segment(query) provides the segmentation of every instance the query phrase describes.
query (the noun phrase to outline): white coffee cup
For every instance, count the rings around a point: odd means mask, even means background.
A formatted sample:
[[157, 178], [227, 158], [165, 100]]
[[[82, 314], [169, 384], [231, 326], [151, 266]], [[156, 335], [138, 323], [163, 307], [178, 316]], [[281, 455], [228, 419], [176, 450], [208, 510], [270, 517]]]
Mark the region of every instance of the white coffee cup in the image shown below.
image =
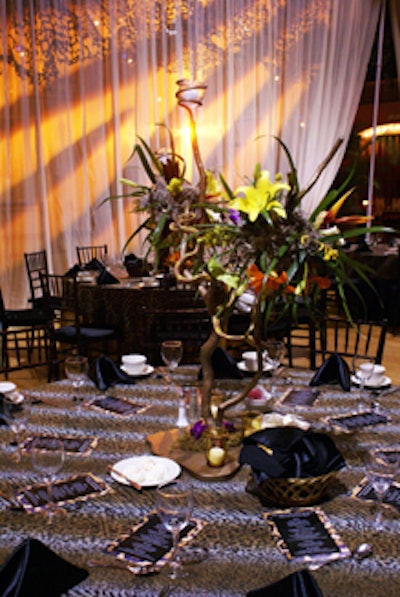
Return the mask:
[[242, 357], [247, 370], [250, 371], [257, 371], [258, 367], [258, 363], [257, 352], [255, 351], [247, 351], [242, 354]]
[[4, 381], [5, 382], [0, 382], [0, 393], [5, 395], [6, 394], [10, 394], [14, 392], [17, 388], [16, 384], [12, 382]]
[[360, 365], [361, 375], [364, 376], [367, 385], [378, 385], [382, 384], [384, 380], [384, 376], [386, 369], [383, 365], [374, 364], [368, 363], [364, 363]]
[[121, 360], [125, 370], [129, 374], [134, 375], [139, 374], [143, 372], [146, 366], [147, 362], [147, 358], [145, 355], [137, 354], [126, 354], [128, 355], [123, 355]]

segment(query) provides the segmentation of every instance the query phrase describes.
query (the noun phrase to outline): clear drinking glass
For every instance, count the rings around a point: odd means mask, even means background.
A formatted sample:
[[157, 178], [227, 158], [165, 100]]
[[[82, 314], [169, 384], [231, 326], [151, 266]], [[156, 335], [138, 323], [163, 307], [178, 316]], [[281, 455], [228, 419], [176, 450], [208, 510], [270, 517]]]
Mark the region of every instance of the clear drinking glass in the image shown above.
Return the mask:
[[55, 514], [60, 510], [53, 495], [53, 483], [55, 482], [57, 474], [62, 470], [64, 464], [65, 456], [64, 443], [60, 440], [55, 438], [47, 448], [33, 447], [30, 451], [33, 468], [42, 475], [45, 481], [48, 497], [48, 505], [46, 509], [47, 515], [47, 523], [51, 523]]
[[282, 361], [286, 354], [286, 347], [284, 342], [276, 340], [266, 341], [265, 348], [265, 352], [263, 356], [264, 363], [269, 363], [272, 367], [271, 373], [272, 381], [271, 393], [274, 394], [274, 378], [278, 369], [281, 365]]
[[365, 406], [370, 406], [364, 403], [368, 401], [369, 393], [365, 391], [365, 386], [367, 386], [369, 381], [373, 375], [374, 372], [375, 358], [356, 354], [353, 356], [352, 363], [353, 373], [355, 381], [358, 383], [360, 395], [361, 400], [359, 404], [359, 409], [364, 410]]
[[375, 450], [368, 453], [366, 461], [366, 471], [367, 477], [373, 488], [377, 499], [377, 508], [374, 525], [377, 530], [382, 530], [384, 526], [383, 523], [383, 500], [386, 493], [389, 489], [397, 474], [399, 469], [399, 464], [397, 459], [392, 460], [383, 458], [379, 453], [380, 452]]
[[170, 571], [169, 575], [171, 579], [175, 579], [182, 575], [180, 571], [180, 563], [177, 557], [179, 545], [180, 532], [185, 528], [189, 521], [193, 508], [193, 487], [189, 482], [179, 481], [174, 481], [158, 486], [156, 492], [156, 509], [159, 517], [165, 528], [172, 533], [172, 551], [171, 558], [169, 563]]
[[177, 368], [183, 357], [183, 343], [179, 340], [166, 340], [162, 342], [160, 352], [163, 362], [168, 367], [170, 380], [170, 385], [173, 389], [173, 384], [172, 379], [173, 373]]
[[[15, 439], [16, 450], [12, 455], [12, 459], [18, 462], [22, 459], [23, 436], [26, 431], [30, 414], [30, 400], [28, 396], [20, 393], [8, 393], [3, 395], [1, 403], [2, 407], [2, 415], [13, 435]], [[19, 400], [14, 399], [18, 395]]]
[[73, 386], [75, 390], [74, 400], [78, 403], [82, 401], [82, 397], [78, 395], [80, 389], [88, 379], [88, 372], [89, 368], [88, 359], [86, 356], [78, 355], [74, 355], [66, 358], [64, 363], [65, 373], [66, 377], [71, 381]]

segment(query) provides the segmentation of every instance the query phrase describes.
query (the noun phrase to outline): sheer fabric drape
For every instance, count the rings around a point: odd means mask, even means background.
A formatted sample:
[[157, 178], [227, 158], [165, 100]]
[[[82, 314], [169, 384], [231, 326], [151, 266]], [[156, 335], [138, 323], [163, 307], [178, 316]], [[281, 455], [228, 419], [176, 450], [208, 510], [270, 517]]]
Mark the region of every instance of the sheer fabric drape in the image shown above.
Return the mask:
[[[129, 159], [138, 134], [156, 149], [169, 143], [163, 123], [172, 129], [178, 150], [188, 161], [188, 177], [196, 179], [187, 132], [187, 116], [175, 103], [176, 82], [180, 77], [201, 79], [209, 86], [203, 106], [198, 113], [198, 135], [205, 167], [222, 172], [232, 187], [251, 177], [257, 160], [272, 173], [286, 173], [288, 165], [272, 136], [280, 135], [293, 154], [301, 184], [306, 185], [339, 136], [345, 142], [303, 206], [310, 212], [331, 184], [341, 161], [357, 108], [376, 29], [380, 0], [161, 0], [7, 0], [0, 5], [1, 46], [0, 79], [1, 114], [0, 135], [2, 158], [0, 165], [1, 205], [0, 283], [8, 306], [24, 306], [29, 295], [23, 260], [24, 251], [47, 249], [51, 270], [61, 274], [76, 261], [74, 245], [108, 243], [111, 255], [117, 255], [138, 220], [129, 210], [129, 199], [102, 203], [107, 196], [122, 194], [121, 175], [142, 183], [148, 182], [136, 159]], [[141, 254], [140, 238], [127, 249]]]

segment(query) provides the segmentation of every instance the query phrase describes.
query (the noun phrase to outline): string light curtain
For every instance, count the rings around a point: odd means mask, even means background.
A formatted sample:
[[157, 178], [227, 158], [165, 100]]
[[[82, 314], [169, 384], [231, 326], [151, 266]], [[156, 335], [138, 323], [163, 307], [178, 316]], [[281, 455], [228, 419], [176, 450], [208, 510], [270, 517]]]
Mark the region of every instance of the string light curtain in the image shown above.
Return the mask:
[[[197, 118], [199, 141], [205, 167], [222, 172], [233, 187], [252, 175], [257, 160], [274, 175], [277, 170], [285, 174], [288, 167], [272, 135], [280, 135], [291, 151], [298, 167], [299, 179], [304, 186], [340, 136], [346, 141], [308, 199], [306, 210], [310, 211], [329, 187], [340, 164], [359, 101], [376, 28], [381, 0], [143, 0], [3, 0], [0, 7], [1, 46], [0, 77], [1, 110], [0, 127], [1, 160], [0, 165], [1, 205], [0, 283], [8, 307], [25, 306], [28, 293], [22, 253], [46, 248], [52, 270], [61, 274], [76, 261], [75, 245], [108, 243], [110, 254], [119, 254], [126, 238], [137, 223], [127, 201], [115, 201], [100, 205], [106, 196], [123, 193], [119, 178], [125, 176], [142, 183], [147, 181], [136, 159], [129, 159], [138, 134], [155, 149], [167, 144], [166, 129], [156, 124], [166, 124], [174, 135], [177, 149], [188, 161], [188, 177], [197, 178], [192, 163], [186, 114], [176, 104], [176, 80], [183, 78], [203, 80], [209, 88]], [[135, 243], [128, 249], [140, 254], [142, 248]]]

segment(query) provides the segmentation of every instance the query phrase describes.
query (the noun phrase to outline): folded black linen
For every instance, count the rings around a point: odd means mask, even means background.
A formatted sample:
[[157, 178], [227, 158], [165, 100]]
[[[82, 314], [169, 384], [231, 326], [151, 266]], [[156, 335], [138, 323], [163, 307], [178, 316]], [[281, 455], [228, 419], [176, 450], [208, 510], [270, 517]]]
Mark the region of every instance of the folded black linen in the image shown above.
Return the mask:
[[322, 364], [315, 374], [310, 382], [310, 386], [315, 386], [325, 384], [340, 384], [345, 391], [350, 391], [351, 384], [349, 367], [345, 360], [337, 353], [334, 353]]
[[37, 539], [27, 538], [19, 545], [3, 564], [0, 569], [0, 596], [5, 597], [58, 597], [66, 593], [70, 589], [84, 580], [88, 575], [87, 571], [68, 562], [51, 550]]
[[101, 285], [104, 284], [119, 284], [119, 280], [114, 276], [105, 268], [103, 268], [100, 272], [97, 278], [97, 284]]
[[[243, 373], [239, 369], [235, 361], [227, 351], [221, 347], [217, 347], [213, 353], [211, 359], [215, 379], [243, 379]], [[203, 376], [202, 368], [200, 368], [198, 375], [198, 379], [201, 380]]]
[[83, 271], [83, 268], [77, 263], [75, 264], [65, 272], [64, 277], [74, 277], [78, 274], [76, 273]]
[[345, 464], [343, 457], [330, 437], [325, 434], [302, 430], [294, 427], [277, 427], [262, 430], [245, 437], [239, 458], [240, 464], [248, 464], [252, 467], [254, 480], [259, 484], [271, 478], [306, 478], [319, 476], [342, 468]]
[[95, 360], [90, 369], [89, 376], [96, 385], [99, 390], [103, 391], [114, 385], [121, 384], [136, 384], [135, 378], [123, 372], [113, 360], [109, 357], [102, 355]]
[[94, 258], [84, 265], [83, 269], [86, 271], [96, 271], [100, 272], [104, 270], [105, 268], [104, 264], [99, 260], [96, 258]]
[[293, 573], [269, 585], [262, 588], [250, 591], [247, 593], [247, 597], [324, 597], [314, 577], [307, 569], [304, 569]]

